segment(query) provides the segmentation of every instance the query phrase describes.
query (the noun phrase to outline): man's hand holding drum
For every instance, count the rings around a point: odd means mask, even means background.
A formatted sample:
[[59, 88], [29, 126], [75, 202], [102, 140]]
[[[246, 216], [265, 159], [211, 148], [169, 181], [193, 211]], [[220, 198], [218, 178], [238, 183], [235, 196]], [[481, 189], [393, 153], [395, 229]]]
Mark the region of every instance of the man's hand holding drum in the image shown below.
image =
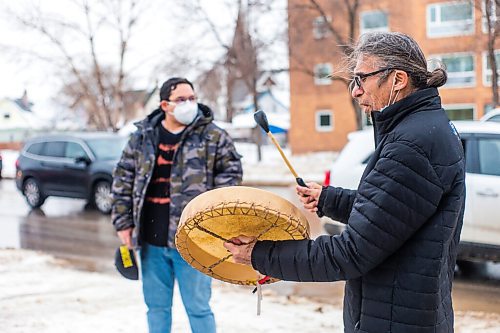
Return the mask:
[[225, 248], [232, 253], [234, 261], [241, 264], [251, 265], [251, 255], [257, 239], [254, 237], [250, 237], [243, 235], [242, 235], [229, 239], [229, 241], [224, 243]]

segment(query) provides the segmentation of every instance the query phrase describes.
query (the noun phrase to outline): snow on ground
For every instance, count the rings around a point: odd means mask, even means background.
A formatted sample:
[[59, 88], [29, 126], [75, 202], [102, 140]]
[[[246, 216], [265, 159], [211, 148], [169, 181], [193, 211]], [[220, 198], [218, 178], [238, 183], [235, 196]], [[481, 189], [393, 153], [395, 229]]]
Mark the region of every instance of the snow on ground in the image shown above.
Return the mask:
[[15, 162], [18, 156], [19, 152], [15, 150], [1, 150], [0, 153], [2, 157], [2, 176], [6, 178], [14, 178], [15, 176]]
[[[24, 250], [5, 250], [0, 250], [0, 315], [1, 331], [8, 333], [35, 332], [40, 333], [87, 332], [147, 332], [147, 326], [140, 282], [127, 280], [117, 275], [76, 271], [66, 267], [65, 262], [41, 253]], [[256, 315], [256, 295], [251, 293], [251, 288], [214, 281], [212, 308], [216, 317], [218, 332], [316, 332], [342, 332], [342, 310], [333, 306], [308, 301], [306, 298], [278, 296], [268, 290], [264, 292], [261, 317]], [[190, 332], [188, 320], [176, 289], [173, 309], [173, 332]]]
[[[84, 272], [71, 269], [66, 262], [39, 252], [24, 250], [0, 249], [0, 314], [1, 332], [10, 333], [72, 333], [105, 332], [136, 333], [147, 332], [146, 308], [143, 302], [140, 282], [127, 280], [115, 274]], [[231, 332], [241, 333], [260, 332], [286, 333], [293, 332], [327, 332], [338, 333], [343, 332], [341, 307], [312, 301], [302, 297], [277, 295], [264, 287], [264, 294], [261, 317], [256, 315], [256, 296], [250, 292], [252, 288], [234, 285], [214, 280], [212, 302], [212, 308], [216, 317], [218, 333]], [[455, 332], [460, 333], [497, 333], [500, 326], [500, 315], [475, 312], [457, 312], [455, 318]], [[174, 296], [173, 317], [173, 332], [190, 332], [188, 321], [176, 287]]]
[[[243, 179], [244, 183], [260, 184], [264, 183], [277, 184], [291, 184], [295, 183], [294, 177], [281, 156], [277, 148], [271, 144], [262, 146], [262, 159], [258, 162], [257, 155], [257, 145], [249, 143], [241, 143], [237, 142], [235, 145], [238, 153], [242, 155], [243, 173]], [[283, 148], [284, 153], [297, 174], [307, 182], [312, 181], [320, 183], [324, 180], [324, 172], [330, 168], [338, 153], [330, 151], [301, 154], [292, 155], [289, 148]]]

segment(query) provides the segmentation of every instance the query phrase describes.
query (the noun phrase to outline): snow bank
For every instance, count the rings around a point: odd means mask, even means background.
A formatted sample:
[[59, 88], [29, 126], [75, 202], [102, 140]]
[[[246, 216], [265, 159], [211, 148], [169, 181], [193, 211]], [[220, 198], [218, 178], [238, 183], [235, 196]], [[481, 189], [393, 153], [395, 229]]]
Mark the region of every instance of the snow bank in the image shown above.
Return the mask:
[[19, 152], [15, 150], [2, 150], [0, 151], [2, 158], [2, 176], [6, 178], [14, 178], [16, 170], [15, 169], [15, 162], [19, 154]]
[[[295, 178], [287, 166], [276, 147], [272, 144], [262, 146], [262, 159], [258, 162], [257, 145], [250, 143], [238, 143], [235, 144], [238, 153], [242, 155], [243, 173], [243, 182], [251, 184], [265, 184], [265, 183], [286, 185], [295, 183]], [[296, 155], [292, 155], [289, 148], [283, 148], [284, 153], [299, 176], [307, 182], [312, 181], [322, 183], [325, 171], [330, 168], [338, 154], [335, 152], [318, 152]]]

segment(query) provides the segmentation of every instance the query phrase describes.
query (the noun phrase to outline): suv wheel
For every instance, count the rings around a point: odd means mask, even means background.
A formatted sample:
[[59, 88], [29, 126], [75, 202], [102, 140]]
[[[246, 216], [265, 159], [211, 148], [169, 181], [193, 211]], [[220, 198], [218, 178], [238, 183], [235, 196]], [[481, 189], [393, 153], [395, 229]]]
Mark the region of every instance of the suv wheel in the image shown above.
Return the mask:
[[93, 190], [92, 203], [101, 213], [108, 214], [111, 212], [112, 203], [111, 188], [111, 184], [106, 181], [100, 181], [96, 183]]
[[38, 208], [42, 206], [46, 198], [41, 191], [40, 187], [37, 181], [33, 178], [29, 178], [24, 182], [23, 189], [23, 193], [29, 206], [33, 208]]

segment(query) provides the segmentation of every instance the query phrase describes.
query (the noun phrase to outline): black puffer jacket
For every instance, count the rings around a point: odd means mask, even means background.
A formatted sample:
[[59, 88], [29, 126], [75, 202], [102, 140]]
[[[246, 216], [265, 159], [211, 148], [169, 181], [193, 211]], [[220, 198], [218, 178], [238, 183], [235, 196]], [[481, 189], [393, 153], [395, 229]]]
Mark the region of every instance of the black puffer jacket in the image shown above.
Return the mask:
[[369, 162], [356, 192], [330, 186], [323, 190], [319, 202], [319, 208], [329, 217], [347, 223], [345, 231], [334, 237], [322, 236], [315, 240], [273, 242], [269, 241], [257, 242], [252, 254], [252, 266], [262, 273], [285, 280], [298, 281], [326, 281], [347, 280], [344, 303], [344, 323], [346, 332], [434, 332], [453, 332], [453, 313], [451, 297], [452, 281], [464, 209], [465, 193], [465, 170], [463, 150], [459, 138], [441, 106], [437, 89], [429, 88], [417, 92], [373, 115], [376, 147], [375, 153]]

